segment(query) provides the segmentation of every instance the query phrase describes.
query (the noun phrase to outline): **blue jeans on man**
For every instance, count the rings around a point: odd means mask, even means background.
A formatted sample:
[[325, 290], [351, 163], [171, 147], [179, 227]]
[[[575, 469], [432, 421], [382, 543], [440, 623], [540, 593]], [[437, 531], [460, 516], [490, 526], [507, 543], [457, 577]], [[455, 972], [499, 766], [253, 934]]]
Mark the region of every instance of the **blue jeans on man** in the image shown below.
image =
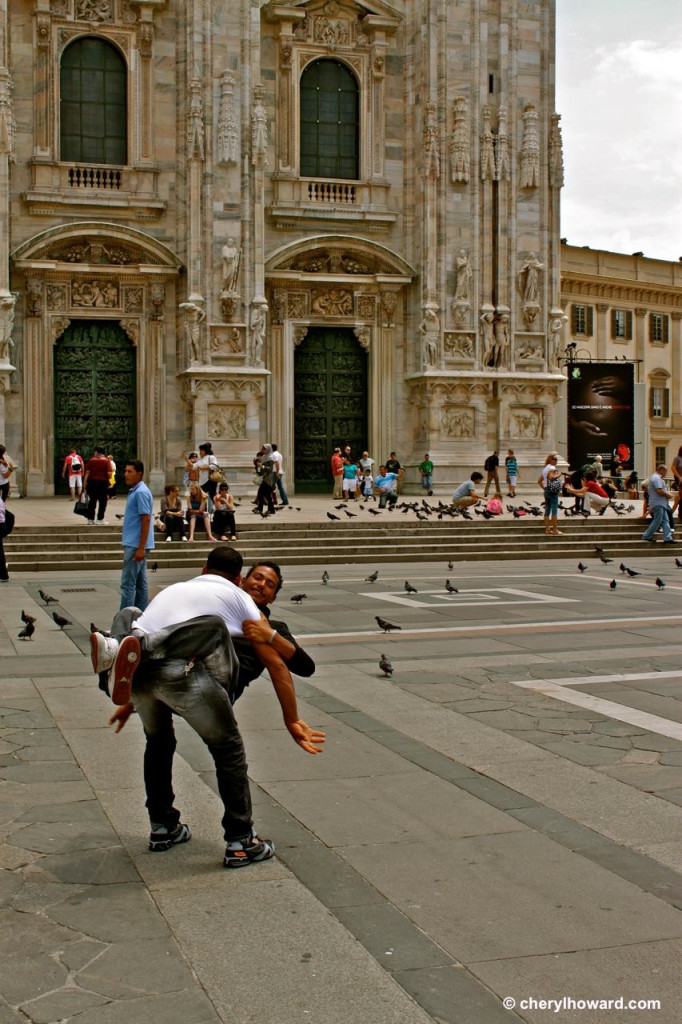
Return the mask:
[[276, 480], [276, 484], [282, 504], [285, 505], [289, 505], [289, 500], [284, 485], [283, 472], [277, 476]]
[[149, 602], [146, 553], [145, 558], [139, 561], [135, 561], [134, 556], [137, 548], [132, 546], [123, 546], [123, 565], [121, 574], [120, 589], [121, 596], [120, 609], [132, 606], [145, 610]]
[[659, 528], [662, 528], [664, 544], [673, 541], [667, 506], [663, 505], [656, 505], [653, 509], [653, 513], [652, 522], [642, 535], [642, 540], [653, 540]]

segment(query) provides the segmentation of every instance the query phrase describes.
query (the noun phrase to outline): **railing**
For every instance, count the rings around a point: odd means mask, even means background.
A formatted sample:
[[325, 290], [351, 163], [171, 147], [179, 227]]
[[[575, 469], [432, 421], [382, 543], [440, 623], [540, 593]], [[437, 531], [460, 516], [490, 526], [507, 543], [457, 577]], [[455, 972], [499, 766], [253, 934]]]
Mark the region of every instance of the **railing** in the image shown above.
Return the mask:
[[353, 184], [329, 181], [312, 181], [307, 183], [307, 194], [309, 202], [327, 205], [354, 205], [357, 201], [357, 186]]
[[122, 170], [114, 167], [77, 167], [68, 168], [68, 183], [71, 188], [117, 191], [122, 187]]

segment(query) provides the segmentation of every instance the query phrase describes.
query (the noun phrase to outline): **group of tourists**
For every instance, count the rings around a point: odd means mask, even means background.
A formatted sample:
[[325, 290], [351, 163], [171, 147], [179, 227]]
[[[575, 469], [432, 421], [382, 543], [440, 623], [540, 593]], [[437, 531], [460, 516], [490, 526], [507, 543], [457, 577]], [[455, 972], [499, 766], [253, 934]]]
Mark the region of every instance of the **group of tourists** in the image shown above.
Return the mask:
[[[343, 449], [339, 447], [334, 448], [330, 460], [333, 483], [332, 500], [378, 499], [381, 508], [394, 504], [401, 489], [404, 473], [404, 469], [397, 458], [395, 451], [390, 452], [389, 457], [379, 466], [378, 474], [375, 470], [375, 462], [366, 450], [358, 457], [354, 456], [351, 445], [346, 445]], [[422, 490], [431, 497], [433, 493], [433, 476], [434, 464], [427, 452], [418, 467]]]

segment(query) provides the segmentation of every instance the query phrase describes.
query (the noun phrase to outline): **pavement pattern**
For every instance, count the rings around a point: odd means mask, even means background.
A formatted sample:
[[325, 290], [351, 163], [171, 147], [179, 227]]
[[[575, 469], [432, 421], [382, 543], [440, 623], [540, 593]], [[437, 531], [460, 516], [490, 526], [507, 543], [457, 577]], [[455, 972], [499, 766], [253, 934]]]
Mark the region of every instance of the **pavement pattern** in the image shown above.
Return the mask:
[[[308, 756], [291, 743], [268, 680], [258, 680], [236, 706], [248, 753], [257, 828], [277, 843], [276, 859], [232, 873], [221, 869], [220, 808], [210, 756], [199, 738], [179, 722], [175, 782], [179, 805], [193, 830], [193, 841], [163, 854], [149, 854], [141, 770], [143, 738], [135, 717], [117, 737], [105, 724], [113, 707], [99, 691], [89, 663], [89, 623], [107, 625], [118, 605], [118, 573], [23, 575], [2, 588], [0, 638], [3, 678], [0, 688], [0, 1024], [136, 1024], [140, 1021], [207, 1024], [486, 1024], [573, 1020], [670, 1023], [679, 1020], [682, 929], [682, 710], [680, 695], [682, 576], [672, 556], [643, 559], [641, 577], [624, 579], [586, 550], [584, 575], [570, 561], [392, 564], [379, 563], [376, 583], [365, 580], [372, 566], [291, 567], [275, 608], [318, 662], [315, 676], [297, 682], [301, 717], [328, 733], [324, 755]], [[37, 619], [34, 639], [18, 640], [22, 608]], [[642, 1006], [581, 1008], [579, 1000], [633, 1000]], [[152, 576], [154, 592], [179, 577], [169, 569]], [[400, 632], [380, 633], [376, 615], [401, 626]], [[73, 622], [61, 632], [50, 617], [55, 609]], [[394, 666], [389, 678], [378, 667], [383, 653]], [[58, 598], [45, 609], [38, 587]]]

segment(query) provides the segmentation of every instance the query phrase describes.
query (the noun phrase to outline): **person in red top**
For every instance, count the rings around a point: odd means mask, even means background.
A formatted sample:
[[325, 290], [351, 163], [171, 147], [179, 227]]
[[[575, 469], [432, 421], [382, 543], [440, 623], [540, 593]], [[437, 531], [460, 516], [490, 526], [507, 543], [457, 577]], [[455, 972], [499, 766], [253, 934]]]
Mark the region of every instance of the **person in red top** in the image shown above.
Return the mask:
[[340, 448], [335, 448], [331, 457], [331, 469], [334, 480], [334, 487], [332, 496], [333, 500], [342, 498], [342, 491], [343, 471], [344, 461], [342, 457]]
[[76, 496], [80, 497], [83, 489], [83, 479], [84, 465], [83, 460], [73, 447], [64, 460], [62, 476], [64, 479], [68, 479], [71, 500], [75, 500]]
[[97, 524], [102, 525], [107, 525], [105, 518], [109, 485], [109, 477], [111, 470], [111, 464], [103, 448], [96, 447], [93, 455], [85, 465], [84, 487], [89, 499], [87, 515], [87, 523], [91, 526], [95, 524], [95, 511], [97, 507]]
[[595, 470], [589, 470], [583, 479], [583, 486], [580, 488], [575, 488], [567, 483], [565, 484], [566, 490], [577, 496], [584, 496], [585, 500], [586, 510], [590, 511], [593, 506], [598, 512], [598, 514], [603, 515], [610, 503], [609, 496], [603, 487], [597, 483]]

